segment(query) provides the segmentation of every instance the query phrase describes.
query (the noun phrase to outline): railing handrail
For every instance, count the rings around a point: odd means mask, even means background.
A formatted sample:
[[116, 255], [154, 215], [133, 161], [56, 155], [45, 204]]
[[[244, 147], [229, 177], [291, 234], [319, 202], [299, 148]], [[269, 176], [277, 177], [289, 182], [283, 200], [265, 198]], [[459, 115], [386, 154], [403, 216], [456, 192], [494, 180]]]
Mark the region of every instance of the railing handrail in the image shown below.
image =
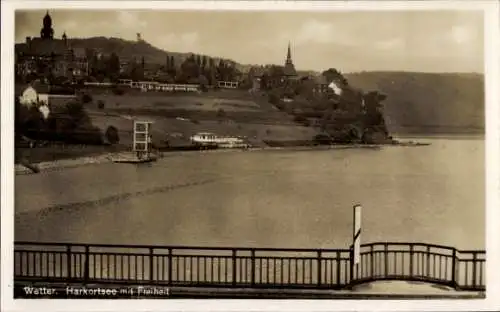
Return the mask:
[[404, 242], [387, 242], [377, 241], [379, 242], [374, 242], [366, 243], [359, 245], [362, 247], [368, 247], [380, 245], [383, 246], [389, 244], [387, 245], [394, 246], [418, 246], [434, 248], [438, 248], [453, 251], [451, 250], [455, 250], [460, 251], [454, 247], [443, 245], [429, 243], [419, 242], [414, 242], [410, 243]]
[[268, 247], [270, 248], [250, 247], [216, 247], [201, 246], [171, 245], [132, 245], [104, 244], [70, 243], [66, 243], [30, 242], [23, 241], [19, 242], [14, 242], [14, 247], [17, 245], [46, 246], [63, 247], [67, 246], [76, 247], [83, 247], [88, 246], [92, 248], [118, 248], [154, 249], [166, 250], [170, 249], [185, 250], [198, 250], [221, 251], [231, 251], [235, 250], [240, 251], [260, 251], [267, 252], [271, 251], [284, 252], [335, 252], [339, 251], [344, 252], [349, 252], [349, 249], [317, 249], [295, 248], [276, 248]]
[[[352, 245], [346, 248], [285, 248], [263, 247], [248, 247], [202, 246], [172, 245], [154, 245], [130, 244], [125, 245], [121, 244], [68, 243], [56, 242], [38, 242], [18, 241], [14, 243], [14, 247], [25, 245], [37, 246], [72, 247], [83, 247], [87, 246], [93, 248], [115, 248], [158, 249], [169, 250], [167, 249], [188, 250], [200, 250], [223, 251], [244, 251], [267, 252], [275, 251], [276, 252], [310, 252], [315, 253], [319, 252], [323, 253], [334, 252], [350, 252]], [[450, 251], [455, 251], [456, 253], [485, 254], [486, 250], [461, 250], [453, 247], [442, 245], [419, 242], [415, 243], [393, 242], [374, 242], [370, 243], [361, 244], [361, 248], [365, 247], [380, 246], [417, 246], [444, 249]], [[388, 250], [391, 252], [404, 252], [407, 250]], [[422, 251], [413, 251], [416, 252], [424, 252]]]

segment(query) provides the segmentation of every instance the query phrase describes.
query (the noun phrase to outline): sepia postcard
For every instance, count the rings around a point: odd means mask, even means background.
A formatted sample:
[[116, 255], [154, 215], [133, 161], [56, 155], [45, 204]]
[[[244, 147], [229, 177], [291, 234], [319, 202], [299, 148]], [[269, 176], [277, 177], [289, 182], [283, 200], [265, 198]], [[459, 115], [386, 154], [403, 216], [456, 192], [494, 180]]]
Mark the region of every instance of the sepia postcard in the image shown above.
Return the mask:
[[262, 310], [493, 310], [499, 307], [499, 181], [498, 12], [497, 1], [371, 1], [293, 2], [79, 1], [7, 1], [2, 3], [2, 311], [22, 311], [35, 309], [84, 310]]

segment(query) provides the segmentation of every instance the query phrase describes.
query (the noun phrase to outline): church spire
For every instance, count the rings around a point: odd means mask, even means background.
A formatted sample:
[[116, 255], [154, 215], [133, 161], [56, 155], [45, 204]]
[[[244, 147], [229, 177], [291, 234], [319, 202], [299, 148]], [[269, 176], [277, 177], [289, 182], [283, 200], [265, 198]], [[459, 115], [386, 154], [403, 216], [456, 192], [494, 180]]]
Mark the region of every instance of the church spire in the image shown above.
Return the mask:
[[287, 53], [287, 57], [285, 62], [284, 71], [285, 76], [289, 76], [289, 77], [298, 75], [297, 74], [292, 60], [291, 53], [291, 45], [289, 41], [288, 46]]
[[287, 63], [292, 63], [291, 52], [290, 41], [288, 44], [287, 56], [286, 63], [289, 64]]

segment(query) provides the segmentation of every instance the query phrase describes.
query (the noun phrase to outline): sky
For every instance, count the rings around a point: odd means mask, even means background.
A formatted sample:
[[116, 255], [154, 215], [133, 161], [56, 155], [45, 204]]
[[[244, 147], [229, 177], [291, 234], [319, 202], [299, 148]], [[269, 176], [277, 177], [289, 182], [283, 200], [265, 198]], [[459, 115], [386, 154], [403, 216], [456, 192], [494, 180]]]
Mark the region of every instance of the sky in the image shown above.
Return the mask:
[[[287, 46], [291, 42], [293, 61], [297, 69], [321, 71], [333, 67], [345, 72], [374, 71], [463, 72], [484, 73], [484, 31], [482, 11], [373, 11], [315, 12], [297, 11], [293, 12], [247, 11], [220, 12], [214, 11], [178, 11], [64, 10], [50, 10], [56, 38], [61, 38], [63, 31], [70, 37], [86, 38], [96, 36], [117, 37], [129, 40], [135, 40], [138, 32], [144, 40], [157, 47], [172, 52], [189, 52], [232, 59], [243, 64], [284, 64]], [[17, 11], [15, 15], [15, 42], [24, 42], [27, 36], [39, 36], [45, 10]]]

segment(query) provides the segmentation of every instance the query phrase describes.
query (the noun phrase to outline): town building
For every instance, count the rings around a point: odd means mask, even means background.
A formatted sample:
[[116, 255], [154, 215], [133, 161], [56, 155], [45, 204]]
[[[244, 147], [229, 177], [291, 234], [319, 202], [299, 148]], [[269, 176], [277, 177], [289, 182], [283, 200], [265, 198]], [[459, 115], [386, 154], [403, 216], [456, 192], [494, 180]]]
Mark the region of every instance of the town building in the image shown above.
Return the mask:
[[39, 103], [48, 103], [48, 96], [49, 90], [47, 86], [39, 87], [41, 86], [30, 85], [25, 88], [21, 91], [17, 91], [21, 94], [18, 95], [19, 103], [27, 107], [30, 107]]
[[326, 93], [330, 91], [329, 84], [327, 78], [323, 75], [319, 75], [312, 78], [314, 82], [313, 92], [316, 93]]
[[25, 43], [15, 44], [15, 67], [17, 76], [25, 78], [31, 76], [37, 77], [44, 76], [63, 77], [70, 79], [81, 77], [88, 75], [89, 65], [84, 48], [72, 48], [65, 32], [64, 32], [60, 40], [54, 37], [54, 30], [52, 26], [52, 19], [48, 11], [44, 17], [40, 33], [40, 37], [27, 37]]
[[68, 92], [63, 93], [50, 87], [50, 86], [35, 82], [32, 84], [25, 87], [20, 87], [19, 90], [16, 90], [18, 95], [19, 103], [27, 107], [36, 106], [46, 106], [50, 107], [59, 106], [63, 106], [72, 100], [76, 99], [76, 94], [68, 94]]
[[276, 65], [256, 66], [253, 67], [249, 70], [248, 75], [249, 79], [252, 83], [252, 90], [255, 91], [259, 90], [263, 86], [263, 81], [267, 88], [271, 88], [278, 87], [285, 85], [295, 84], [300, 81], [299, 76], [295, 68], [292, 57], [291, 48], [290, 42], [288, 45], [286, 58], [283, 66]]
[[154, 91], [159, 92], [200, 92], [200, 88], [199, 84], [176, 84], [162, 83], [155, 81], [142, 81], [122, 80], [123, 84], [129, 86], [134, 89], [138, 89], [144, 92], [150, 92]]
[[262, 78], [266, 72], [266, 69], [262, 66], [254, 66], [252, 67], [251, 67], [248, 73], [248, 79], [251, 83], [251, 91], [254, 92], [260, 91], [262, 86]]
[[239, 87], [239, 82], [237, 81], [217, 81], [217, 85], [219, 88], [228, 89], [235, 89]]

